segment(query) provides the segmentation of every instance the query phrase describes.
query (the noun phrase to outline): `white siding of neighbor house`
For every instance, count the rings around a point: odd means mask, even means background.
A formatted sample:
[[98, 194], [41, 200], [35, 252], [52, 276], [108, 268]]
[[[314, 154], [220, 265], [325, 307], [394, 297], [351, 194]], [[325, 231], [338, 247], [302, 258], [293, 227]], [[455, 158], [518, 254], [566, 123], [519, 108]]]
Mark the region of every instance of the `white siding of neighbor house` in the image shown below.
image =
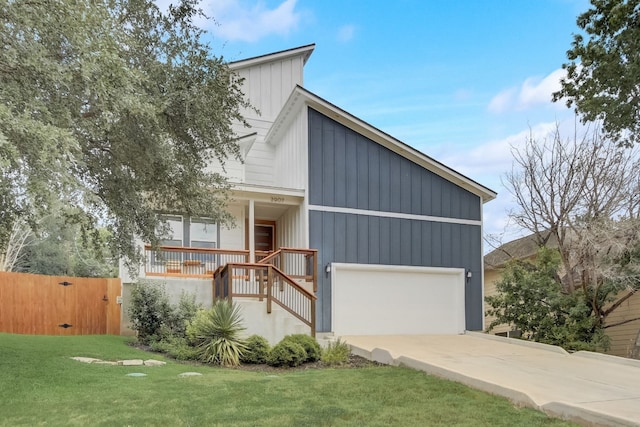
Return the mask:
[[303, 206], [292, 206], [277, 220], [277, 241], [280, 247], [297, 248], [303, 248], [308, 247], [308, 239], [306, 231], [306, 224]]
[[[634, 351], [640, 352], [639, 348], [640, 344], [637, 340], [640, 332], [640, 319], [608, 328], [604, 330], [611, 340], [609, 349], [606, 353], [623, 357], [633, 357]], [[605, 325], [612, 325], [637, 318], [640, 313], [640, 293], [636, 292], [634, 295], [625, 301], [607, 317]], [[628, 291], [623, 291], [615, 297], [616, 299], [626, 295]]]
[[273, 168], [274, 180], [274, 184], [285, 188], [298, 189], [306, 189], [307, 185], [308, 165], [307, 157], [308, 149], [307, 111], [304, 107], [297, 114], [279, 140], [269, 142], [275, 146], [275, 155]]
[[[484, 274], [484, 297], [497, 295], [496, 284], [502, 277], [501, 270], [497, 269], [485, 269]], [[500, 334], [512, 331], [514, 328], [506, 324], [501, 324], [494, 327], [489, 331], [490, 324], [495, 320], [495, 316], [491, 316], [487, 314], [487, 310], [493, 309], [489, 304], [485, 302], [484, 307], [485, 318], [484, 319], [484, 329], [492, 334]]]

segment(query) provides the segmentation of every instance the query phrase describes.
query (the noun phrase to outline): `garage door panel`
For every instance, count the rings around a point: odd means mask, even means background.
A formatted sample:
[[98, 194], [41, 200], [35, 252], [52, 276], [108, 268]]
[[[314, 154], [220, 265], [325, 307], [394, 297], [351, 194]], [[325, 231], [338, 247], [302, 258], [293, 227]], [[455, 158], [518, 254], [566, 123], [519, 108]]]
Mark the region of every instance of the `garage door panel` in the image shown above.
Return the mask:
[[333, 263], [332, 268], [332, 330], [337, 335], [425, 334], [454, 334], [463, 333], [465, 325], [464, 270], [462, 269]]

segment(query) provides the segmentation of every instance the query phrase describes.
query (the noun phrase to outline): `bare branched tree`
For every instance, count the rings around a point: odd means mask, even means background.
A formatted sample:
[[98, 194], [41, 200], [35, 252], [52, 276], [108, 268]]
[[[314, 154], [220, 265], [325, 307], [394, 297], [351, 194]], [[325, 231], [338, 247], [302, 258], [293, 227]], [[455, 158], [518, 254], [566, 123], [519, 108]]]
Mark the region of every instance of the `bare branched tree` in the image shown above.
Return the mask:
[[18, 219], [13, 224], [8, 237], [8, 244], [5, 249], [0, 255], [0, 271], [13, 271], [18, 264], [20, 257], [23, 253], [23, 249], [29, 242], [32, 232], [31, 227], [23, 219]]
[[506, 174], [505, 185], [515, 198], [518, 208], [510, 214], [515, 223], [533, 233], [539, 246], [544, 246], [552, 237], [557, 241], [563, 272], [562, 285], [567, 293], [572, 293], [579, 289], [583, 291], [598, 325], [611, 326], [604, 323], [607, 316], [638, 289], [640, 281], [640, 164], [637, 148], [623, 148], [602, 137], [599, 127], [587, 132], [581, 138], [563, 139], [558, 126], [549, 138], [538, 140], [532, 134], [523, 147], [512, 147], [514, 162], [512, 171]]

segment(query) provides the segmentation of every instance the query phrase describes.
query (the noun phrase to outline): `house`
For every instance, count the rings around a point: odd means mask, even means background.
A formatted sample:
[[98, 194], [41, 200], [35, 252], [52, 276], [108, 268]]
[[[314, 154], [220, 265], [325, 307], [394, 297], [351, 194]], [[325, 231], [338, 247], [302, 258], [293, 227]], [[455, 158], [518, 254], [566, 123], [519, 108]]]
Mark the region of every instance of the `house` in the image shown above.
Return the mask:
[[[244, 78], [243, 92], [260, 113], [244, 111], [251, 129], [237, 127], [243, 162], [233, 160], [226, 165], [226, 173], [234, 187], [229, 210], [235, 218], [236, 226], [231, 229], [208, 223], [206, 218], [186, 218], [176, 213], [166, 216], [175, 233], [159, 255], [147, 247], [146, 265], [141, 266], [140, 277], [164, 281], [170, 294], [185, 289], [196, 292], [201, 302], [232, 293], [234, 300], [256, 306], [244, 308], [246, 322], [253, 331], [270, 323], [271, 329], [261, 333], [273, 341], [291, 331], [332, 332], [338, 334], [458, 333], [483, 329], [482, 204], [496, 197], [496, 193], [409, 146], [303, 88], [303, 68], [315, 48], [314, 44], [230, 63], [231, 68]], [[123, 270], [123, 284], [132, 281]], [[285, 314], [272, 315], [277, 307]], [[294, 325], [286, 316], [303, 323]]]
[[[607, 353], [617, 356], [640, 358], [640, 320], [624, 322], [636, 318], [640, 315], [640, 292], [637, 292], [608, 316], [606, 324], [617, 325], [604, 330], [610, 339], [611, 346]], [[484, 296], [496, 295], [496, 284], [502, 277], [502, 270], [510, 260], [516, 259], [534, 262], [538, 251], [538, 246], [532, 234], [504, 244], [487, 254], [484, 258]], [[514, 331], [510, 325], [503, 324], [495, 327], [489, 332], [497, 335], [519, 337], [519, 331]], [[550, 248], [557, 248], [558, 244], [554, 238], [550, 238], [546, 246]], [[496, 317], [485, 315], [485, 324], [487, 328]]]
[[[538, 250], [538, 246], [532, 234], [501, 245], [489, 253], [484, 258], [484, 296], [494, 296], [497, 293], [496, 284], [502, 277], [502, 270], [509, 261], [514, 259], [527, 260], [535, 262]], [[502, 324], [496, 326], [489, 332], [497, 335], [511, 337], [520, 337], [520, 331], [514, 330], [511, 325]], [[495, 316], [490, 316], [485, 313], [485, 319], [484, 323], [486, 328], [495, 320]], [[551, 240], [547, 246], [551, 248], [557, 248], [557, 241]]]

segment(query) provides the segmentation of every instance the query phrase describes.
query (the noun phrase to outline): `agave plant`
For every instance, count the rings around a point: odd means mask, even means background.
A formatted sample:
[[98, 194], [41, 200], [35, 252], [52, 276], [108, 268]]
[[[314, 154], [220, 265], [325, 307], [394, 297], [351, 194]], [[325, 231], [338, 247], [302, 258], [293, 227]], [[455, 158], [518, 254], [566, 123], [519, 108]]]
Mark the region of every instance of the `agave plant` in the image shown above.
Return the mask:
[[223, 299], [215, 303], [210, 310], [199, 310], [187, 327], [187, 335], [189, 340], [199, 348], [201, 360], [207, 363], [214, 363], [226, 366], [239, 366], [241, 356], [246, 348], [244, 341], [240, 337], [240, 333], [245, 329], [243, 325], [239, 306]]

